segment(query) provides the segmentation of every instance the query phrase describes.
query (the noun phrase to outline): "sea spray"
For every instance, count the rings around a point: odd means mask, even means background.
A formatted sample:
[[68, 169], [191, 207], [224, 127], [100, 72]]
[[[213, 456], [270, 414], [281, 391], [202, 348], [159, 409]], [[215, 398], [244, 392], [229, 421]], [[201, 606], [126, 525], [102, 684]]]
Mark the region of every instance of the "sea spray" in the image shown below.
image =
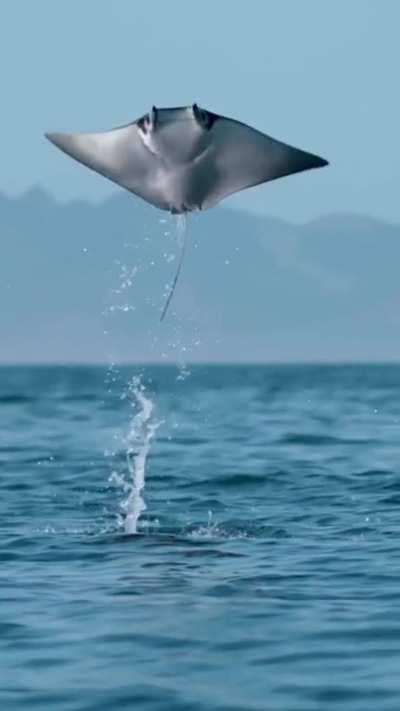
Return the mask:
[[[116, 284], [109, 292], [108, 304], [103, 313], [106, 323], [104, 333], [108, 337], [110, 365], [107, 374], [106, 384], [109, 394], [121, 385], [124, 389], [123, 398], [127, 399], [134, 412], [129, 421], [128, 430], [123, 439], [123, 448], [125, 452], [125, 470], [113, 471], [110, 478], [122, 493], [123, 501], [119, 504], [120, 510], [119, 522], [127, 534], [137, 534], [141, 514], [147, 509], [143, 495], [147, 462], [152, 440], [160, 423], [153, 420], [154, 403], [140, 377], [136, 376], [124, 385], [124, 376], [118, 365], [118, 338], [121, 332], [131, 331], [146, 309], [149, 316], [147, 335], [149, 348], [155, 360], [175, 360], [178, 370], [176, 381], [184, 381], [191, 375], [186, 361], [191, 352], [190, 341], [196, 348], [200, 343], [197, 324], [186, 316], [184, 322], [174, 313], [165, 330], [161, 332], [158, 320], [152, 321], [151, 309], [159, 307], [159, 297], [142, 283], [158, 260], [151, 244], [151, 237], [147, 234], [141, 243], [125, 243], [124, 248], [138, 250], [132, 263], [132, 253], [129, 259], [123, 256], [114, 260], [113, 267], [117, 267]], [[164, 307], [165, 313], [177, 282], [184, 258], [187, 227], [185, 215], [159, 220], [163, 238], [176, 240], [176, 246], [180, 251], [180, 256], [168, 250], [163, 252], [159, 265], [178, 261], [175, 279], [166, 285], [164, 296], [167, 300]], [[196, 330], [188, 338], [188, 327]], [[121, 437], [117, 434], [118, 446], [120, 452]], [[146, 522], [141, 521], [139, 526], [144, 527]]]
[[129, 481], [125, 481], [124, 489], [128, 494], [126, 498], [121, 504], [121, 508], [124, 515], [124, 529], [127, 534], [137, 534], [138, 521], [142, 512], [146, 510], [146, 506], [143, 496], [145, 480], [146, 463], [152, 440], [160, 423], [152, 419], [154, 404], [139, 377], [134, 377], [128, 384], [126, 396], [130, 398], [132, 405], [137, 411], [132, 418], [125, 440], [126, 450], [126, 458], [129, 475]]

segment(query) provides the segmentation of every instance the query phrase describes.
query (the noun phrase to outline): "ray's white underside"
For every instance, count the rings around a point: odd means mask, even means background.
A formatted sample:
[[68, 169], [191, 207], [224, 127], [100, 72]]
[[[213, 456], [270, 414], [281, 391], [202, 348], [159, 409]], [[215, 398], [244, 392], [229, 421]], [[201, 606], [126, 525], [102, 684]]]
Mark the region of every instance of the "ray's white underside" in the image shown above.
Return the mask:
[[46, 135], [56, 146], [79, 162], [161, 209], [179, 213], [210, 208], [230, 194], [263, 182], [327, 164], [324, 159], [280, 142], [240, 122], [220, 116], [194, 106], [172, 109], [153, 109], [149, 114], [128, 125], [97, 133], [50, 133]]

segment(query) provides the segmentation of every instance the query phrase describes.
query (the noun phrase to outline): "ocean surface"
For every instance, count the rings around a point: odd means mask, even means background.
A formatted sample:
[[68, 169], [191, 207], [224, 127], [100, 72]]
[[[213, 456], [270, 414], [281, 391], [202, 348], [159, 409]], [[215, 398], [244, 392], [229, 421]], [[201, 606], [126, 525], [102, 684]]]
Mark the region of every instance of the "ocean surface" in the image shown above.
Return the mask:
[[351, 366], [198, 366], [185, 369], [172, 367], [4, 367], [0, 369], [0, 521], [1, 529], [0, 706], [5, 711], [28, 708], [53, 711], [109, 711], [127, 709], [159, 711], [399, 711], [400, 700], [400, 366]]

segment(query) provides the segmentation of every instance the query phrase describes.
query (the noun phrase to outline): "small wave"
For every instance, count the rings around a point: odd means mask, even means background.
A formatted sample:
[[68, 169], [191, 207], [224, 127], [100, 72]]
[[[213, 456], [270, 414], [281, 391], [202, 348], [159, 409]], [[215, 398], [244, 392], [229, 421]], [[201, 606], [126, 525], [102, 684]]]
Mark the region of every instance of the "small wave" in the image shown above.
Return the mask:
[[328, 435], [322, 435], [298, 433], [293, 433], [285, 435], [279, 439], [279, 442], [285, 444], [292, 444], [316, 446], [333, 445], [361, 445], [366, 443], [371, 444], [376, 444], [377, 442], [371, 440], [342, 438]]
[[16, 394], [10, 395], [6, 395], [0, 396], [0, 404], [22, 404], [31, 403], [35, 401], [35, 397], [29, 396]]

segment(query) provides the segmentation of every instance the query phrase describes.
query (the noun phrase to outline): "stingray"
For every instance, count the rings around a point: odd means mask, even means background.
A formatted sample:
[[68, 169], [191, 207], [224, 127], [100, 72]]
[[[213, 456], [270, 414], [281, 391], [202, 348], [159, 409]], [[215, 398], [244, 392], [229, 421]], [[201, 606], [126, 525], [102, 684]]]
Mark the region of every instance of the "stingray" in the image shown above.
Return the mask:
[[[160, 209], [176, 214], [184, 214], [213, 207], [224, 198], [238, 191], [292, 174], [327, 165], [328, 161], [318, 156], [281, 142], [239, 121], [218, 115], [195, 104], [189, 107], [167, 108], [156, 108], [133, 122], [107, 131], [92, 133], [47, 133], [46, 137], [66, 154]], [[181, 270], [185, 244], [183, 239], [181, 256], [176, 275], [161, 317], [165, 316]]]

